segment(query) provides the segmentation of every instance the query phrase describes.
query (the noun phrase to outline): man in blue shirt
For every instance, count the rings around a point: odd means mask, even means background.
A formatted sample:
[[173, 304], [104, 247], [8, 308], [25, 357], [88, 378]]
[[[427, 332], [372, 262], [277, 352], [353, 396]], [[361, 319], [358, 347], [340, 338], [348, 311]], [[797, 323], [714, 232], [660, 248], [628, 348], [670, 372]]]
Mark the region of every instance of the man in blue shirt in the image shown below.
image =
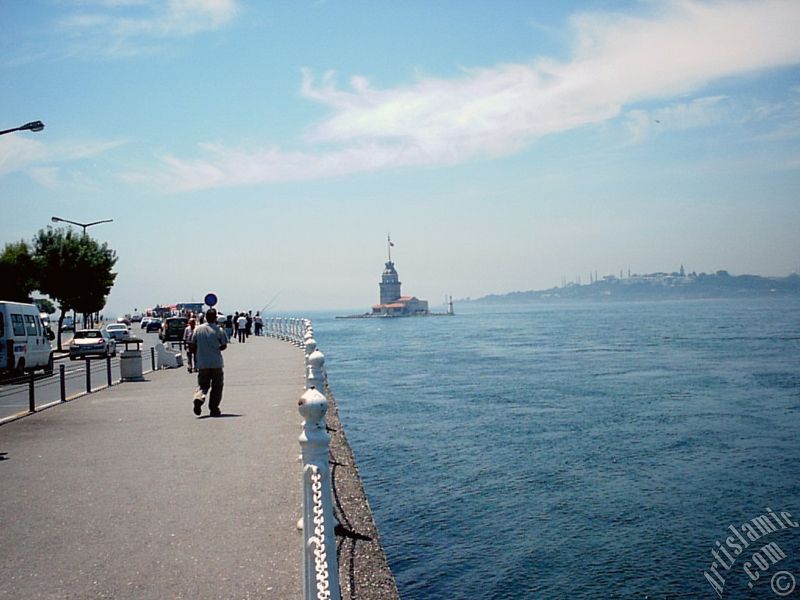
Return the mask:
[[211, 307], [206, 313], [206, 323], [200, 325], [195, 328], [190, 341], [190, 349], [194, 355], [195, 368], [198, 374], [198, 390], [194, 396], [194, 414], [200, 416], [201, 408], [210, 389], [209, 410], [212, 417], [222, 416], [219, 407], [221, 401], [224, 382], [223, 371], [224, 362], [221, 353], [227, 346], [227, 337], [217, 324], [217, 311]]

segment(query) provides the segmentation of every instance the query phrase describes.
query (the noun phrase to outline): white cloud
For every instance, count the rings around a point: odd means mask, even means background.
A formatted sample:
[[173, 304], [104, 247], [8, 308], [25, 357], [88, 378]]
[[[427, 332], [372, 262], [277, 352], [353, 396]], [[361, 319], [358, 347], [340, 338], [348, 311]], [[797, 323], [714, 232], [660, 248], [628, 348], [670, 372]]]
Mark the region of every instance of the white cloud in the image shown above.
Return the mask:
[[35, 167], [28, 170], [28, 172], [31, 177], [41, 185], [49, 189], [57, 189], [61, 182], [61, 171], [59, 167]]
[[[800, 63], [800, 3], [781, 0], [703, 2], [689, 0], [647, 6], [656, 12], [645, 16], [585, 13], [573, 18], [574, 58], [566, 63], [543, 59], [527, 64], [510, 64], [489, 68], [464, 70], [462, 76], [452, 79], [427, 78], [399, 88], [376, 89], [363, 77], [352, 77], [347, 88], [340, 88], [332, 72], [317, 80], [310, 72], [304, 72], [302, 94], [331, 108], [332, 115], [312, 129], [306, 142], [317, 151], [290, 153], [276, 149], [244, 151], [218, 145], [201, 147], [207, 158], [195, 161], [171, 157], [166, 162], [180, 188], [198, 188], [319, 177], [400, 166], [448, 164], [514, 152], [542, 136], [606, 121], [620, 115], [625, 107], [644, 101], [665, 100], [701, 89], [712, 80]], [[664, 109], [664, 115], [685, 127], [701, 125], [714, 118], [712, 109], [723, 99], [711, 96]]]
[[733, 118], [733, 113], [731, 108], [725, 104], [726, 96], [711, 96], [698, 98], [686, 103], [677, 103], [649, 111], [638, 109], [632, 110], [626, 113], [626, 125], [631, 134], [633, 141], [641, 141], [654, 132], [673, 131], [679, 131], [710, 126], [728, 121]]
[[38, 141], [27, 139], [26, 137], [13, 134], [9, 134], [4, 136], [0, 145], [0, 176], [13, 172], [22, 170], [41, 161], [45, 156], [46, 152], [43, 145]]
[[[170, 172], [162, 183], [177, 190], [181, 190], [303, 180], [341, 176], [359, 171], [370, 171], [426, 163], [425, 157], [415, 149], [399, 144], [394, 146], [386, 144], [361, 144], [326, 152], [285, 152], [275, 148], [269, 149], [246, 151], [227, 148], [218, 144], [201, 144], [201, 148], [210, 158], [194, 161], [180, 159], [173, 156], [167, 156], [163, 159]], [[153, 179], [147, 175], [132, 173], [125, 176], [126, 180], [142, 182]]]
[[180, 37], [218, 29], [232, 21], [238, 10], [237, 0], [169, 0], [165, 2], [158, 0], [94, 0], [81, 3], [81, 10], [60, 21], [61, 28], [70, 32], [78, 42], [75, 51], [82, 50], [88, 54], [99, 53], [108, 56], [132, 55], [150, 50], [156, 41], [171, 37]]
[[27, 172], [39, 181], [45, 184], [50, 184], [58, 174], [56, 165], [98, 156], [125, 144], [125, 141], [116, 141], [96, 142], [78, 141], [58, 143], [48, 143], [33, 139], [24, 135], [11, 134], [4, 136], [0, 145], [0, 176], [15, 172]]

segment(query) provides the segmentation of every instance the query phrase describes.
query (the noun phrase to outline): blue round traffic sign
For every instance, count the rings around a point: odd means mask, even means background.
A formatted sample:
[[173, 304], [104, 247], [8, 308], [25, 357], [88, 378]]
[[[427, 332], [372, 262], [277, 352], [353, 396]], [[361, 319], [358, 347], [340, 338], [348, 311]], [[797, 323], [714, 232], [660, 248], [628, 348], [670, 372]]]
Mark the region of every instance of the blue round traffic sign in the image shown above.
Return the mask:
[[204, 299], [204, 303], [210, 307], [211, 307], [215, 306], [218, 300], [217, 296], [212, 293], [210, 293], [206, 295]]

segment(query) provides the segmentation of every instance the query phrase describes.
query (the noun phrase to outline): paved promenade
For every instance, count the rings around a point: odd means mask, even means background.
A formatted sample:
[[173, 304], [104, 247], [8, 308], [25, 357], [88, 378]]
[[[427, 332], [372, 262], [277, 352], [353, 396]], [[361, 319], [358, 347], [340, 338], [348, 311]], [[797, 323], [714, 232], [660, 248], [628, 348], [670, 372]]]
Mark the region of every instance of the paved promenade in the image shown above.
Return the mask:
[[300, 418], [296, 403], [303, 390], [303, 354], [297, 347], [273, 339], [251, 337], [246, 344], [231, 344], [225, 352], [225, 386], [220, 418], [193, 415], [192, 398], [197, 379], [183, 368], [147, 373], [145, 382], [127, 382], [0, 426], [0, 598], [95, 599], [190, 599], [299, 598], [302, 594], [302, 537], [295, 525], [301, 516]]

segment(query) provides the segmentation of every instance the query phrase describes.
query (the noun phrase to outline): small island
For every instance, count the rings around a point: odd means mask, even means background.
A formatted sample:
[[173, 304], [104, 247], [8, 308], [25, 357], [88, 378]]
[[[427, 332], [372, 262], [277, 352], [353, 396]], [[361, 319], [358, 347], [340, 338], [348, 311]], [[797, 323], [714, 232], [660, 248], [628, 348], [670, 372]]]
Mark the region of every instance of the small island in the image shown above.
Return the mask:
[[413, 296], [402, 296], [401, 291], [401, 283], [391, 255], [391, 249], [394, 245], [389, 236], [387, 235], [388, 260], [385, 265], [379, 285], [380, 294], [379, 302], [371, 307], [371, 312], [361, 314], [336, 317], [340, 319], [351, 318], [384, 318], [426, 316], [449, 316], [454, 314], [451, 297], [446, 314], [430, 312], [427, 300], [421, 300]]

